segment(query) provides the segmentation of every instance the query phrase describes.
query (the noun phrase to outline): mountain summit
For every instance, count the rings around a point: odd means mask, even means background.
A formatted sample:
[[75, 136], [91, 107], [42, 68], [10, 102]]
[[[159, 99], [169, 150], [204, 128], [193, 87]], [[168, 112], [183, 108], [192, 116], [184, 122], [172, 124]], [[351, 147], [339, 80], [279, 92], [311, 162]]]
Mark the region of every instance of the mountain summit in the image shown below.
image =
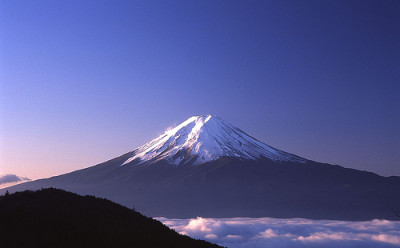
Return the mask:
[[204, 116], [194, 116], [189, 118], [185, 121], [156, 138], [132, 151], [132, 156], [126, 160], [123, 164], [130, 164], [153, 163], [165, 159], [168, 163], [176, 165], [190, 164], [195, 165], [211, 161], [223, 157], [233, 157], [241, 159], [249, 159], [254, 160], [262, 158], [267, 158], [277, 162], [289, 161], [305, 163], [307, 160], [274, 148], [267, 145], [250, 136], [238, 128], [224, 121], [218, 117], [210, 115]]

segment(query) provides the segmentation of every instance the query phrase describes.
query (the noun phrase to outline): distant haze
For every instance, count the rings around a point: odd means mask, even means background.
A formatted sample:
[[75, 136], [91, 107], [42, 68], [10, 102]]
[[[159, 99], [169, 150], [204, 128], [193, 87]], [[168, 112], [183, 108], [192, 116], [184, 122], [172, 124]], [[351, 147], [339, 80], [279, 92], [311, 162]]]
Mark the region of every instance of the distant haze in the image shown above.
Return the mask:
[[57, 175], [99, 163], [134, 149], [163, 133], [165, 129], [172, 127], [191, 116], [211, 114], [218, 116], [240, 128], [259, 140], [279, 149], [310, 159], [378, 173], [382, 175], [400, 175], [400, 31], [400, 18], [398, 1], [213, 1], [34, 1], [0, 1], [0, 172], [35, 179]]

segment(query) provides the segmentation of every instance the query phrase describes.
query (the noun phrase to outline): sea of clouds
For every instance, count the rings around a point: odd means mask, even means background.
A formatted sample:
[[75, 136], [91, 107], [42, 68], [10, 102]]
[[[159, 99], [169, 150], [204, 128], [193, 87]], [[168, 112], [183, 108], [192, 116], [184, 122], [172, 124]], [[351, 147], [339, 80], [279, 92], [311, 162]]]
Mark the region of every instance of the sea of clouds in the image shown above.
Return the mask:
[[249, 247], [256, 248], [261, 247], [265, 248], [272, 247], [288, 247], [292, 248], [305, 247], [369, 247], [373, 248], [390, 247], [400, 247], [400, 221], [377, 220], [365, 221], [343, 221], [299, 219], [301, 218], [289, 219], [261, 218], [204, 218], [198, 217], [195, 219], [178, 219], [156, 218], [161, 222], [180, 233], [198, 239], [203, 239], [224, 246], [231, 248], [240, 248]]

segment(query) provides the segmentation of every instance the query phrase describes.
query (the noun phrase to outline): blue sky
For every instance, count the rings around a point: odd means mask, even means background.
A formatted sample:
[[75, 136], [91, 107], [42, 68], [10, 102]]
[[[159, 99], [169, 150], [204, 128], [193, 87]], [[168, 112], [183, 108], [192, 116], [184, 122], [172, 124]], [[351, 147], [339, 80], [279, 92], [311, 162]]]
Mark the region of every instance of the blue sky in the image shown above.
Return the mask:
[[11, 173], [35, 179], [63, 173], [99, 163], [133, 149], [162, 133], [166, 128], [183, 121], [192, 115], [207, 114], [217, 115], [267, 144], [310, 159], [375, 172], [384, 175], [400, 175], [400, 69], [400, 5], [398, 1], [108, 1], [6, 1], [0, 2], [0, 173]]

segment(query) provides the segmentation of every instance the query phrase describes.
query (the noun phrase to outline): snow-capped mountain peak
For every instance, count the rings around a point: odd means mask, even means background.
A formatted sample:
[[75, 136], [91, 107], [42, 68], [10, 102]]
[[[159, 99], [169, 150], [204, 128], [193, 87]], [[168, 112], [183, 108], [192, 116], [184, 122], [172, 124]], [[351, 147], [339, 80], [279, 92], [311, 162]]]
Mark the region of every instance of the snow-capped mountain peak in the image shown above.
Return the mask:
[[288, 161], [305, 162], [307, 160], [271, 147], [246, 134], [241, 130], [215, 116], [209, 115], [204, 116], [195, 116], [191, 117], [177, 126], [167, 131], [162, 135], [139, 147], [132, 151], [132, 156], [122, 164], [134, 163], [139, 164], [146, 162], [155, 162], [161, 160], [165, 160], [169, 163], [177, 165], [182, 164], [199, 164], [217, 159], [221, 157], [234, 157], [242, 159], [257, 159], [265, 157], [275, 161]]

